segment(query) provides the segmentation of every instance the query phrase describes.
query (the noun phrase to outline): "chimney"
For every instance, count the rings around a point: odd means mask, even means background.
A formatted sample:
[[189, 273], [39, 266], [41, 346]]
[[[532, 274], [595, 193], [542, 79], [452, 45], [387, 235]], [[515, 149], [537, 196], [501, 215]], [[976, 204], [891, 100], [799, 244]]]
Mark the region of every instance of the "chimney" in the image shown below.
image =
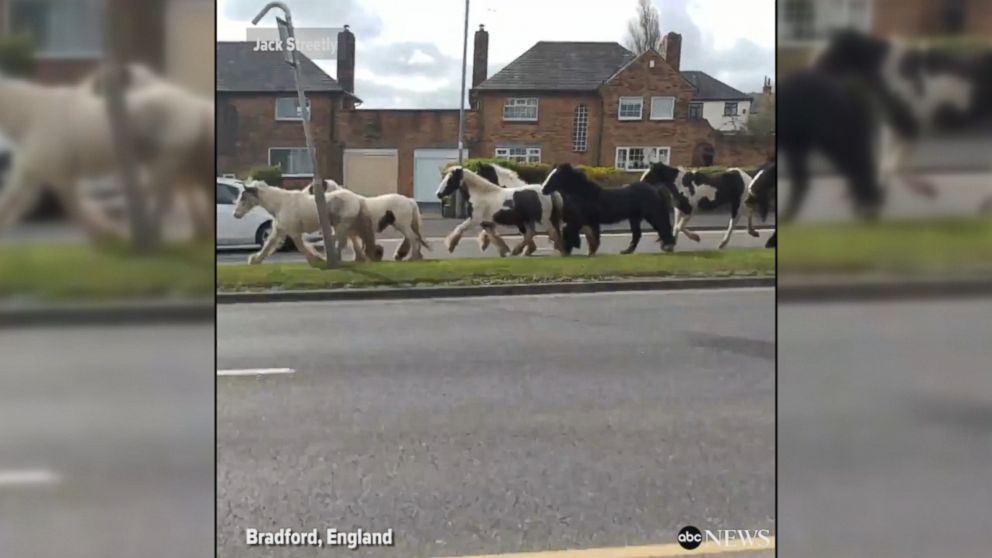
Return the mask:
[[473, 92], [474, 88], [486, 80], [488, 72], [488, 48], [489, 36], [488, 32], [484, 29], [484, 25], [480, 24], [479, 29], [475, 32], [474, 41], [472, 76], [472, 85], [469, 92], [469, 107], [477, 107], [477, 95]]
[[664, 58], [676, 71], [680, 71], [680, 66], [682, 39], [681, 33], [670, 32], [662, 39], [661, 46], [661, 53]]
[[[348, 93], [354, 94], [355, 50], [355, 38], [353, 33], [349, 29], [349, 25], [345, 24], [343, 31], [338, 33], [337, 54], [337, 80], [343, 89]], [[352, 97], [346, 96], [344, 100], [344, 108], [349, 109], [354, 109], [354, 101]]]
[[772, 83], [771, 78], [766, 76], [765, 79], [763, 89], [763, 94], [766, 96], [770, 96], [772, 93]]
[[480, 24], [479, 28], [475, 33], [474, 40], [473, 63], [472, 86], [474, 88], [487, 79], [488, 65], [488, 48], [489, 36], [488, 32], [484, 30], [484, 25]]

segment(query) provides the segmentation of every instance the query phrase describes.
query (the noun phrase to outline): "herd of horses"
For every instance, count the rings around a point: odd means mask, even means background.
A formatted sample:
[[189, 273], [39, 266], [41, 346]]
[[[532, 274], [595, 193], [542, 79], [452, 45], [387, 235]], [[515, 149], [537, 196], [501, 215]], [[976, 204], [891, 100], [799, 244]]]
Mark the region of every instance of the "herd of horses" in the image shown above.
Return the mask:
[[[711, 173], [693, 172], [657, 161], [636, 181], [617, 188], [604, 187], [591, 179], [580, 169], [568, 163], [555, 165], [542, 184], [527, 184], [511, 169], [487, 162], [474, 171], [459, 165], [447, 169], [435, 195], [441, 200], [460, 192], [469, 203], [469, 216], [443, 240], [448, 252], [453, 252], [466, 231], [479, 227], [479, 244], [484, 252], [493, 243], [501, 256], [535, 253], [537, 247], [534, 238], [542, 229], [560, 255], [568, 255], [581, 246], [580, 234], [586, 236], [589, 255], [595, 255], [601, 243], [601, 226], [628, 221], [632, 238], [622, 254], [634, 253], [642, 236], [640, 223], [645, 222], [656, 232], [663, 251], [673, 252], [679, 233], [697, 242], [701, 238], [687, 227], [690, 218], [699, 211], [729, 208], [730, 220], [720, 248], [726, 248], [740, 215], [747, 213], [749, 235], [759, 236], [753, 225], [755, 213], [764, 221], [776, 202], [776, 166], [773, 158], [752, 177], [740, 168]], [[381, 261], [383, 253], [374, 236], [391, 226], [404, 237], [393, 258], [419, 260], [430, 247], [421, 234], [422, 220], [416, 201], [396, 193], [366, 198], [330, 180], [326, 180], [327, 211], [337, 239], [334, 248], [339, 257], [350, 239], [357, 261]], [[260, 263], [289, 237], [313, 265], [321, 259], [321, 255], [305, 238], [321, 229], [311, 186], [299, 191], [284, 190], [259, 181], [248, 181], [238, 199], [233, 214], [239, 218], [258, 205], [274, 216], [273, 230], [260, 251], [249, 256], [249, 263]], [[499, 232], [498, 226], [516, 227], [522, 238], [512, 249]], [[765, 246], [775, 247], [774, 234]]]

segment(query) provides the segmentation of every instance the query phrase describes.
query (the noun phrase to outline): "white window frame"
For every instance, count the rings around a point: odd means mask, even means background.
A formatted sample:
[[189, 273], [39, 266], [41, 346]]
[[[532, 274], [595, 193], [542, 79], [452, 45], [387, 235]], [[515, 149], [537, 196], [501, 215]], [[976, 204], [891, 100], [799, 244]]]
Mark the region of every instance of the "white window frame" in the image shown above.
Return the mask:
[[[274, 112], [275, 121], [292, 121], [299, 122], [303, 120], [302, 115], [291, 117], [280, 116], [279, 111], [279, 107], [280, 101], [284, 101], [288, 100], [293, 102], [298, 114], [300, 113], [300, 108], [298, 102], [298, 97], [293, 97], [288, 96], [284, 97], [277, 97], [275, 101]], [[307, 117], [308, 121], [312, 121], [312, 105], [311, 100], [308, 96], [306, 99], [307, 109]]]
[[[618, 120], [623, 121], [639, 121], [643, 119], [643, 103], [644, 99], [643, 96], [620, 96], [618, 103]], [[629, 116], [623, 116], [623, 112], [622, 109], [625, 102], [632, 103], [635, 98], [639, 104], [639, 111], [637, 117]]]
[[[650, 120], [656, 120], [663, 121], [675, 119], [675, 112], [677, 100], [675, 96], [651, 96], [651, 109]], [[671, 116], [655, 116], [655, 100], [671, 100]]]
[[[494, 157], [496, 158], [509, 160], [521, 163], [541, 163], [541, 147], [529, 146], [502, 146], [495, 148]], [[510, 153], [511, 150], [524, 150], [524, 153], [515, 155]], [[536, 156], [536, 160], [531, 160], [531, 156]], [[523, 160], [519, 160], [522, 156]]]
[[629, 160], [629, 151], [633, 149], [650, 150], [665, 150], [665, 157], [660, 161], [670, 165], [671, 155], [671, 148], [668, 146], [617, 146], [615, 153], [615, 168], [626, 171], [643, 171], [648, 169], [651, 163], [659, 161], [650, 160], [645, 152], [644, 162], [648, 165], [642, 168], [629, 168], [626, 164], [621, 165], [620, 155], [622, 150], [625, 152], [624, 161]]
[[[307, 153], [307, 157], [309, 160], [309, 153], [308, 148], [304, 146], [305, 147], [272, 147], [268, 148], [268, 162], [269, 166], [276, 166], [273, 162], [272, 155], [273, 151], [297, 151], [301, 150]], [[313, 177], [313, 173], [289, 173], [287, 169], [282, 169], [282, 176], [286, 178], [304, 178]]]
[[[503, 115], [503, 121], [510, 121], [533, 122], [538, 121], [539, 115], [539, 97], [509, 97], [504, 100]], [[534, 112], [533, 117], [507, 117], [507, 108], [523, 107], [528, 108], [533, 107]]]
[[583, 153], [587, 151], [588, 147], [588, 131], [589, 113], [588, 106], [584, 104], [579, 104], [576, 108], [573, 114], [573, 142], [572, 151], [578, 153]]
[[[105, 47], [103, 29], [97, 29], [98, 39], [98, 46], [90, 48], [83, 48], [77, 45], [65, 50], [49, 50], [42, 45], [36, 45], [34, 56], [40, 60], [87, 60], [102, 57]], [[7, 35], [15, 34], [12, 26], [13, 4], [12, 0], [3, 1], [3, 32]], [[106, 21], [106, 0], [92, 0], [93, 7], [101, 12], [92, 19], [98, 22]], [[64, 0], [40, 0], [36, 3], [51, 4], [62, 4]]]

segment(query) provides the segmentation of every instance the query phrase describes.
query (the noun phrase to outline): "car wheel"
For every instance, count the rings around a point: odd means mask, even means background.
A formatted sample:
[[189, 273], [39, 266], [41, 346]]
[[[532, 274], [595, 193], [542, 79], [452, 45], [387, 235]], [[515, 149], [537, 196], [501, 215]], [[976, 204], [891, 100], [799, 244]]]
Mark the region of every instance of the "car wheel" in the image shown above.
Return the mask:
[[[265, 244], [272, 232], [272, 222], [267, 222], [260, 226], [256, 233], [256, 243], [261, 246]], [[283, 251], [292, 249], [295, 247], [290, 239], [285, 239], [276, 249], [276, 251]]]

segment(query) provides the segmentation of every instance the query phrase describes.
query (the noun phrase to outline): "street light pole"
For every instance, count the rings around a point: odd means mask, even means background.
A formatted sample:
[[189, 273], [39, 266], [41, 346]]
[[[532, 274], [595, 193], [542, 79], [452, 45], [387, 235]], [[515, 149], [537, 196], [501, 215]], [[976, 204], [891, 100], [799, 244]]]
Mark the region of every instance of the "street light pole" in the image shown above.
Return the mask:
[[[293, 67], [296, 87], [306, 142], [313, 170], [313, 190], [324, 243], [325, 262], [329, 268], [339, 264], [334, 235], [330, 223], [325, 196], [325, 185], [320, 173], [316, 152], [310, 127], [310, 112], [302, 85], [301, 72], [295, 47], [290, 50], [286, 44], [286, 61]], [[273, 8], [280, 8], [285, 13], [285, 21], [277, 20], [281, 33], [284, 26], [286, 38], [292, 39], [295, 46], [295, 32], [290, 9], [285, 3], [276, 1], [266, 5], [252, 21], [253, 25], [257, 25], [262, 18]]]
[[[458, 162], [459, 166], [463, 165], [464, 135], [466, 73], [467, 61], [467, 46], [469, 22], [469, 0], [465, 0], [465, 11], [463, 37], [463, 55], [461, 81], [459, 119], [458, 140]], [[457, 208], [463, 213], [463, 203], [458, 203]], [[459, 194], [458, 199], [464, 202]]]

